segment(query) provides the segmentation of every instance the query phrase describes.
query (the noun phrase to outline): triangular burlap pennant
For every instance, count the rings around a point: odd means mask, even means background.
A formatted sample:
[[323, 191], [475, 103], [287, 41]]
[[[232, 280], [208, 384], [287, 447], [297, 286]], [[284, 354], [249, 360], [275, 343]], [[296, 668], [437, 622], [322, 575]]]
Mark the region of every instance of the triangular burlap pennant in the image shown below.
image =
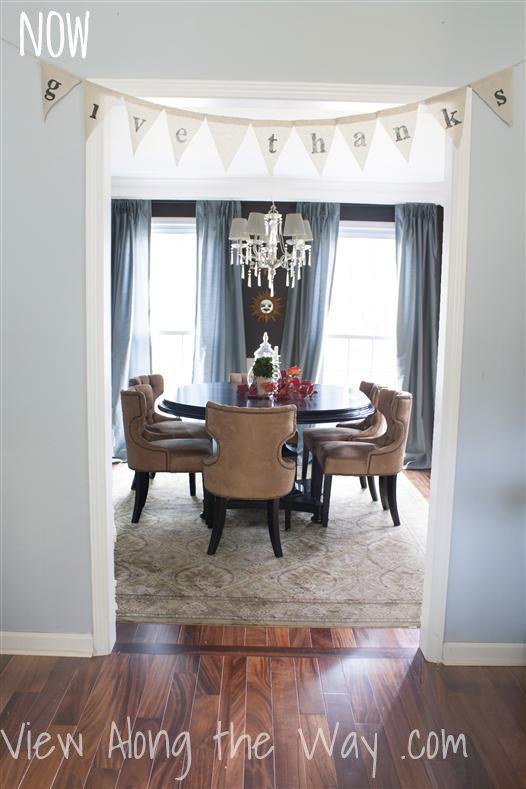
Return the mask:
[[227, 170], [240, 147], [245, 137], [250, 121], [243, 119], [237, 119], [218, 116], [207, 116], [207, 122], [225, 170]]
[[336, 127], [336, 119], [330, 119], [328, 120], [306, 121], [294, 121], [294, 127], [299, 136], [302, 141], [309, 156], [315, 165], [320, 175], [322, 175], [331, 147]]
[[275, 166], [290, 135], [292, 128], [292, 122], [282, 121], [268, 121], [252, 121], [252, 125], [268, 170], [269, 174], [273, 174]]
[[174, 156], [176, 164], [179, 164], [181, 158], [195, 134], [202, 125], [204, 118], [201, 114], [183, 110], [166, 108], [166, 113], [168, 128]]
[[377, 122], [377, 113], [339, 118], [336, 126], [342, 134], [348, 145], [360, 168], [363, 170], [369, 154], [373, 137]]
[[83, 85], [84, 93], [85, 138], [88, 139], [93, 130], [105, 119], [112, 108], [121, 98], [121, 95], [89, 81], [84, 81]]
[[513, 68], [509, 68], [472, 83], [471, 86], [478, 96], [483, 99], [496, 114], [510, 126], [513, 121]]
[[124, 96], [124, 101], [126, 106], [129, 122], [129, 128], [133, 153], [135, 154], [139, 145], [150, 130], [162, 112], [163, 107], [136, 99], [131, 99]]
[[409, 160], [417, 122], [418, 103], [414, 103], [409, 105], [379, 112], [378, 117], [388, 134], [393, 143], [408, 162]]
[[466, 88], [461, 88], [427, 99], [425, 103], [441, 127], [451, 138], [457, 146], [460, 141], [463, 133], [466, 95]]
[[45, 118], [52, 107], [68, 94], [70, 90], [81, 82], [81, 78], [59, 68], [54, 65], [42, 60], [41, 63], [41, 81], [42, 93], [43, 113]]

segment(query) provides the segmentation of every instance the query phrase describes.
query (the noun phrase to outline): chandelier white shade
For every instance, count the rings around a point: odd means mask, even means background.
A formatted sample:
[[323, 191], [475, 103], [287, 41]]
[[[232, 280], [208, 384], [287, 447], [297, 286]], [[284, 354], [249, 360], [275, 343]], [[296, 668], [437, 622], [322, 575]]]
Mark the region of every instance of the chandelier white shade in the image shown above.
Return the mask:
[[310, 266], [310, 243], [313, 239], [310, 222], [297, 213], [287, 215], [283, 229], [281, 215], [273, 203], [267, 214], [255, 212], [250, 213], [248, 219], [236, 218], [232, 220], [229, 236], [231, 243], [231, 265], [240, 265], [242, 279], [247, 278], [247, 283], [251, 287], [253, 276], [260, 287], [262, 272], [266, 273], [270, 294], [274, 295], [273, 283], [277, 269], [281, 267], [286, 271], [286, 285], [292, 287], [300, 280], [303, 267]]

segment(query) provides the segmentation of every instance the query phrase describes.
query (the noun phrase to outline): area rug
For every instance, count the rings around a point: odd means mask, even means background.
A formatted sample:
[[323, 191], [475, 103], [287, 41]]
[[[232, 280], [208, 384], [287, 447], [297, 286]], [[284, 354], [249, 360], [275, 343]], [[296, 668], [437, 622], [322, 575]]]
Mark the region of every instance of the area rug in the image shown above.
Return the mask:
[[281, 512], [283, 559], [275, 558], [269, 541], [265, 510], [228, 510], [222, 540], [215, 556], [206, 555], [210, 532], [199, 516], [202, 508], [200, 480], [197, 497], [190, 497], [187, 474], [159, 474], [152, 483], [139, 525], [131, 525], [134, 495], [130, 490], [132, 472], [125, 466], [114, 467], [114, 502], [117, 533], [115, 552], [118, 616], [119, 621], [339, 627], [417, 627], [420, 623], [428, 504], [403, 473], [398, 476], [398, 500], [402, 526], [393, 527], [389, 512], [384, 512], [380, 504], [372, 502], [368, 491], [362, 491], [357, 478], [333, 477], [329, 528], [311, 523], [310, 513], [292, 513], [292, 530], [284, 532]]

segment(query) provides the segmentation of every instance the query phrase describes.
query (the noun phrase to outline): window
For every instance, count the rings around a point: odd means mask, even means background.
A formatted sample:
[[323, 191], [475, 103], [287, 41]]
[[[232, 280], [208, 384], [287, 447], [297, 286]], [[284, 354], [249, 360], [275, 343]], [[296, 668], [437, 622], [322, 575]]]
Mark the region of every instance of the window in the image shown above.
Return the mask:
[[341, 222], [340, 226], [331, 302], [325, 334], [322, 377], [324, 383], [358, 388], [361, 380], [368, 380], [396, 388], [397, 382], [396, 357], [396, 331], [397, 285], [394, 227], [393, 223], [371, 223]]
[[165, 389], [168, 394], [179, 386], [191, 383], [194, 343], [196, 288], [196, 235], [195, 220], [159, 219], [153, 218], [152, 223], [150, 262], [150, 314], [152, 353], [152, 371], [161, 373], [165, 380]]

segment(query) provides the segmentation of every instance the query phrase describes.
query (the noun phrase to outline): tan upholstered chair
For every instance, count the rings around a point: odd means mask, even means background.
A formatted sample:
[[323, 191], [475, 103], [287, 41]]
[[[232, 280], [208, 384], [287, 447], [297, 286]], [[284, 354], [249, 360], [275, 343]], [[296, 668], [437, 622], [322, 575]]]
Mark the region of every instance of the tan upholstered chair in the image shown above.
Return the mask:
[[133, 524], [138, 522], [148, 494], [150, 476], [152, 472], [188, 473], [194, 475], [202, 472], [204, 458], [211, 454], [211, 442], [209, 438], [188, 438], [168, 439], [164, 438], [153, 440], [149, 437], [147, 427], [147, 401], [143, 390], [145, 386], [135, 386], [121, 392], [121, 401], [129, 467], [135, 471], [135, 504], [132, 519]]
[[342, 441], [334, 440], [319, 444], [314, 452], [313, 475], [316, 481], [314, 485], [314, 498], [319, 498], [318, 471], [324, 475], [322, 513], [322, 524], [327, 527], [329, 511], [332, 475], [357, 476], [379, 476], [381, 498], [384, 509], [389, 508], [395, 526], [400, 525], [396, 496], [396, 484], [397, 474], [402, 471], [412, 404], [412, 397], [410, 393], [386, 389], [382, 389], [379, 394], [378, 409], [386, 419], [386, 431], [382, 436], [374, 440], [364, 441]]
[[247, 373], [230, 373], [229, 376], [228, 382], [234, 384], [247, 384]]
[[[328, 441], [373, 440], [384, 434], [386, 429], [386, 419], [378, 408], [378, 401], [379, 393], [382, 387], [370, 382], [362, 381], [359, 388], [371, 401], [376, 410], [374, 414], [364, 419], [353, 422], [340, 423], [336, 427], [322, 428], [316, 428], [305, 430], [303, 436], [303, 451], [302, 478], [306, 479], [310, 453], [315, 451], [317, 446]], [[378, 500], [375, 483], [373, 476], [360, 476], [360, 483], [364, 490], [368, 484], [373, 502]]]
[[[145, 396], [147, 409], [145, 429], [145, 435], [147, 439], [152, 441], [166, 439], [209, 438], [206, 429], [203, 424], [182, 421], [179, 417], [171, 417], [160, 414], [155, 411], [155, 404], [157, 400], [164, 392], [164, 383], [163, 376], [159, 374], [137, 376], [130, 379], [129, 386], [138, 388]], [[196, 496], [195, 474], [190, 474], [190, 496]], [[135, 479], [131, 486], [133, 491], [135, 488]], [[154, 477], [153, 471], [150, 478]]]
[[217, 443], [217, 453], [204, 460], [203, 481], [206, 494], [213, 496], [213, 529], [208, 550], [208, 554], [214, 554], [219, 544], [224, 526], [228, 500], [267, 501], [268, 528], [275, 555], [280, 558], [282, 554], [279, 532], [279, 509], [280, 499], [289, 495], [294, 485], [296, 462], [282, 458], [282, 447], [296, 432], [296, 407], [292, 405], [264, 408], [241, 408], [208, 402], [206, 412], [206, 427]]

